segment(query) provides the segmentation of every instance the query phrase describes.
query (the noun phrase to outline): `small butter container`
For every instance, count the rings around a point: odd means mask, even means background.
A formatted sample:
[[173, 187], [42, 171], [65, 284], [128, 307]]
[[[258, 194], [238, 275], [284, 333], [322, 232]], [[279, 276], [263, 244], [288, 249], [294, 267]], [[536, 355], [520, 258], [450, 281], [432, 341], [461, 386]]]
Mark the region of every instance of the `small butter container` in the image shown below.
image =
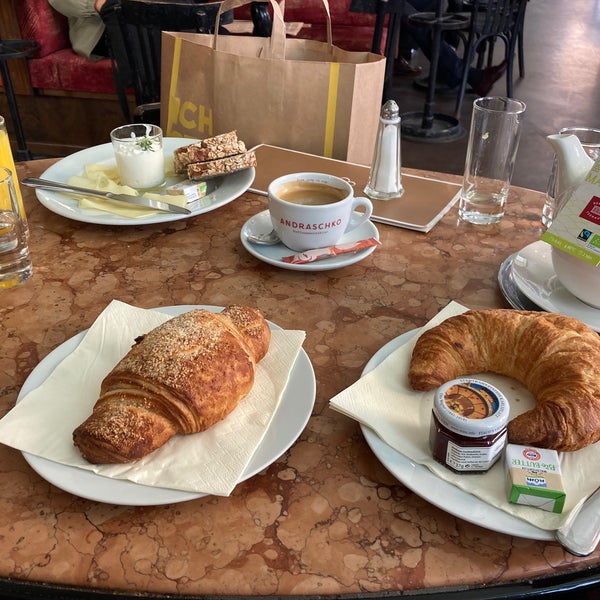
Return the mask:
[[508, 444], [506, 449], [505, 462], [507, 477], [509, 502], [539, 508], [550, 512], [561, 513], [565, 504], [566, 496], [563, 483], [558, 454], [555, 450], [544, 449], [513, 444]]
[[501, 391], [486, 382], [466, 377], [453, 380], [440, 387], [435, 394], [431, 422], [429, 440], [433, 458], [451, 470], [458, 473], [480, 473], [488, 471], [500, 457], [505, 445], [507, 434], [506, 430], [509, 414], [509, 403]]
[[188, 203], [198, 200], [206, 195], [207, 191], [207, 183], [204, 181], [201, 182], [197, 181], [185, 180], [185, 181], [172, 185], [166, 188], [167, 195], [185, 195]]

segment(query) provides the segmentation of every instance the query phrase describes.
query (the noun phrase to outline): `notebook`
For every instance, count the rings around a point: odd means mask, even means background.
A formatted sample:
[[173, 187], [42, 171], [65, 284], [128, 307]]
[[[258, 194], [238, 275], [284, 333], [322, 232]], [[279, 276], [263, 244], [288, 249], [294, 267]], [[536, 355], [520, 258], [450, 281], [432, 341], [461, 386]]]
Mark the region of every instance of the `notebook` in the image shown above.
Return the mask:
[[[386, 201], [372, 200], [374, 206], [372, 220], [378, 222], [423, 232], [428, 232], [451, 209], [459, 198], [460, 184], [402, 173], [402, 184], [405, 190], [400, 198]], [[365, 166], [278, 147], [265, 144], [254, 147], [257, 159], [256, 176], [249, 190], [266, 196], [269, 183], [279, 176], [297, 172], [321, 172], [349, 179], [354, 185], [357, 195], [363, 195], [362, 191], [368, 182], [370, 168]]]

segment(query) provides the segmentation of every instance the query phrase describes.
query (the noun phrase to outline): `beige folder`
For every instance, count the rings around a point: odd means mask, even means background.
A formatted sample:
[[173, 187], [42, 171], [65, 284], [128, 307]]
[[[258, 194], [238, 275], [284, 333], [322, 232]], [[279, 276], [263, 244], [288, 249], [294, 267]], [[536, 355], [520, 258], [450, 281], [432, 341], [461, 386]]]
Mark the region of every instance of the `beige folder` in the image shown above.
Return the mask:
[[[400, 198], [385, 201], [373, 200], [374, 209], [371, 220], [423, 232], [428, 232], [452, 207], [459, 197], [460, 184], [446, 182], [435, 179], [406, 174], [402, 174], [402, 184], [405, 190]], [[266, 195], [269, 183], [279, 176], [297, 172], [321, 172], [348, 179], [355, 184], [355, 195], [364, 195], [363, 190], [368, 181], [370, 169], [365, 166], [263, 144], [254, 148], [257, 158], [256, 177], [249, 190]]]

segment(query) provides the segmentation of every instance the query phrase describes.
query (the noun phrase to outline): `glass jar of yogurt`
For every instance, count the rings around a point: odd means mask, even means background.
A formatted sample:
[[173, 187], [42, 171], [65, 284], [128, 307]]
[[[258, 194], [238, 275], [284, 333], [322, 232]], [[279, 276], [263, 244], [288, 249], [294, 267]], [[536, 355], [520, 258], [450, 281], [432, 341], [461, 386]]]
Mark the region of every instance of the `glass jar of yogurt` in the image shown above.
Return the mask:
[[160, 186], [165, 181], [165, 166], [163, 144], [163, 136], [161, 128], [155, 125], [139, 123], [120, 126], [110, 133], [121, 184], [138, 189], [148, 189]]

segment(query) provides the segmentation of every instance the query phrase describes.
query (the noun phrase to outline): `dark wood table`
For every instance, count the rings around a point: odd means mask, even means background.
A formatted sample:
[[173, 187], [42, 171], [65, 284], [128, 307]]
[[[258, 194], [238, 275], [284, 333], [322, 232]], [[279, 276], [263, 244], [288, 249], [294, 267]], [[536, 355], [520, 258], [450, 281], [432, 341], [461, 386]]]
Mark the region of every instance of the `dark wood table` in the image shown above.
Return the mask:
[[[207, 497], [171, 505], [136, 507], [101, 503], [68, 494], [41, 478], [15, 449], [0, 445], [0, 596], [8, 598], [186, 598], [270, 596], [320, 598], [387, 598], [411, 594], [434, 598], [490, 598], [527, 597], [551, 590], [582, 589], [600, 580], [600, 549], [587, 557], [570, 556], [558, 543], [509, 536], [451, 516], [404, 486], [388, 472], [370, 450], [357, 423], [329, 409], [328, 400], [357, 379], [369, 358], [390, 340], [426, 322], [452, 299], [472, 308], [508, 307], [497, 285], [498, 267], [507, 256], [539, 238], [543, 193], [513, 187], [505, 218], [496, 226], [480, 227], [458, 222], [455, 208], [427, 234], [378, 224], [382, 246], [361, 262], [338, 270], [314, 272], [288, 271], [263, 263], [247, 253], [238, 237], [243, 222], [266, 207], [266, 199], [251, 192], [216, 210], [194, 218], [164, 224], [124, 227], [87, 224], [60, 217], [37, 202], [32, 189], [23, 189], [29, 220], [34, 276], [22, 286], [0, 292], [0, 416], [14, 405], [20, 388], [34, 367], [57, 346], [88, 327], [113, 298], [146, 308], [182, 304], [218, 305], [239, 302], [258, 306], [269, 319], [285, 328], [306, 330], [305, 349], [313, 364], [317, 382], [316, 404], [307, 426], [290, 450], [257, 475], [238, 485], [230, 497]], [[18, 164], [19, 177], [40, 175], [53, 161], [45, 160]]]

